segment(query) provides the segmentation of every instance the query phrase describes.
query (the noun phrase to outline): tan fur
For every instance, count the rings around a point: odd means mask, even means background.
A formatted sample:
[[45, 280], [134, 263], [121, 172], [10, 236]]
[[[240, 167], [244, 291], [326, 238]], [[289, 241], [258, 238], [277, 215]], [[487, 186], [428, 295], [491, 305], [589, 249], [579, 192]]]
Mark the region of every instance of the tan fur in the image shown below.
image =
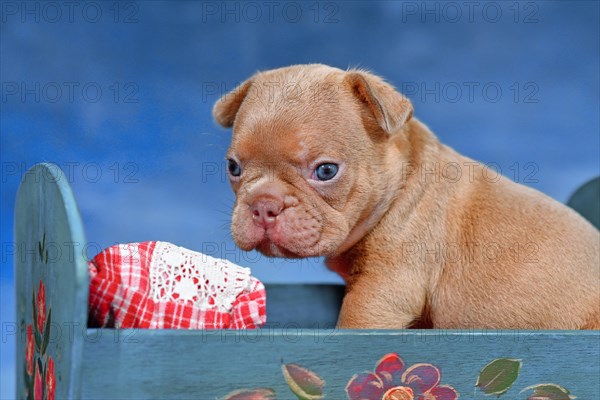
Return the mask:
[[[236, 197], [231, 230], [238, 246], [245, 250], [256, 248], [270, 256], [301, 257], [325, 255], [327, 266], [345, 278], [347, 289], [338, 323], [341, 328], [404, 328], [413, 326], [443, 328], [600, 329], [600, 232], [572, 210], [537, 191], [511, 181], [441, 144], [425, 125], [412, 117], [412, 104], [379, 77], [362, 70], [345, 71], [313, 63], [258, 73], [216, 103], [213, 116], [222, 126], [233, 126], [233, 140], [227, 156], [238, 160], [243, 170], [241, 178], [231, 180]], [[324, 183], [311, 180], [316, 160], [339, 163], [341, 167], [335, 179]], [[258, 226], [252, 214], [257, 203], [268, 204], [278, 213], [274, 227]]]

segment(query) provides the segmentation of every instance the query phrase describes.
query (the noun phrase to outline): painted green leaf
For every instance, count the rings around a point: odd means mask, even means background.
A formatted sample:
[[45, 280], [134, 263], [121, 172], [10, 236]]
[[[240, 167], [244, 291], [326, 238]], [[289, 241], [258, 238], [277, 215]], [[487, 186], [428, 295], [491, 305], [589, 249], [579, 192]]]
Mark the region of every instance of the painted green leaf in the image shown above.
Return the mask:
[[[46, 235], [44, 231], [42, 241], [38, 241], [38, 249], [41, 261], [44, 262], [44, 255], [46, 239]], [[47, 254], [47, 251], [46, 252]]]
[[253, 389], [243, 389], [237, 390], [226, 395], [222, 400], [276, 400], [276, 394], [274, 390], [269, 388], [255, 388]]
[[574, 396], [570, 396], [570, 392], [565, 388], [564, 388], [559, 385], [550, 383], [548, 384], [540, 384], [528, 387], [522, 390], [521, 393], [532, 389], [534, 393], [527, 400], [570, 400], [575, 398]]
[[286, 382], [294, 394], [301, 400], [319, 400], [324, 398], [323, 393], [323, 388], [326, 382], [314, 372], [295, 364], [282, 364], [282, 371]]
[[496, 359], [491, 362], [482, 369], [479, 375], [476, 385], [478, 387], [487, 395], [495, 395], [500, 396], [510, 389], [518, 377], [521, 366], [521, 360], [501, 358], [503, 359]]
[[33, 369], [33, 373], [30, 381], [29, 382], [27, 397], [28, 400], [33, 400], [34, 398], [34, 385], [36, 373], [37, 373], [38, 363], [34, 361]]
[[41, 377], [42, 387], [42, 399], [46, 399], [47, 384], [43, 384], [46, 382], [47, 366], [48, 365], [46, 361], [43, 366], [43, 372]]
[[[30, 376], [27, 372], [27, 366], [25, 365], [23, 369], [25, 385], [28, 391], [28, 393], [31, 393], [32, 391], [33, 383], [33, 377]], [[35, 363], [33, 367], [35, 370]]]
[[48, 345], [50, 333], [51, 318], [52, 314], [51, 313], [52, 311], [50, 307], [46, 323], [42, 344], [40, 354], [44, 355], [46, 351]]
[[32, 297], [33, 317], [33, 324], [32, 322], [34, 336], [35, 346], [38, 351], [40, 351], [41, 347], [40, 333], [37, 324], [37, 312], [35, 295], [35, 291], [34, 289]]

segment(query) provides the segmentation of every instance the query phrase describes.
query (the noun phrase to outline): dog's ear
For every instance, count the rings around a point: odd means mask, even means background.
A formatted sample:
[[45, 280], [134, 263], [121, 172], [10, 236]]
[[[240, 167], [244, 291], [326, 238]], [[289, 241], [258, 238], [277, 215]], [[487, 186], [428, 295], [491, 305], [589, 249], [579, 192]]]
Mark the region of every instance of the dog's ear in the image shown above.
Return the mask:
[[212, 111], [214, 119], [222, 126], [226, 128], [232, 127], [234, 123], [236, 115], [242, 103], [246, 97], [249, 89], [252, 84], [252, 79], [249, 79], [241, 84], [230, 92], [222, 96], [215, 104]]
[[350, 88], [355, 97], [364, 104], [373, 116], [380, 127], [389, 134], [394, 132], [408, 122], [412, 116], [413, 112], [413, 108], [410, 100], [401, 94], [393, 87], [382, 79], [368, 72], [356, 70], [347, 71], [344, 81]]

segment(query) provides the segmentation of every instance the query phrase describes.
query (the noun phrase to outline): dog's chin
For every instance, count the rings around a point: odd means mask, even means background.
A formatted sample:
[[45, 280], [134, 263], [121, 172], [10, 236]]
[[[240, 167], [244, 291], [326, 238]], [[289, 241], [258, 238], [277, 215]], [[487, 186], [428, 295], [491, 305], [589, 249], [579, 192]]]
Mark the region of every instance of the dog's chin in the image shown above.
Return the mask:
[[302, 246], [285, 243], [279, 243], [272, 240], [265, 236], [264, 238], [257, 243], [251, 244], [246, 241], [236, 241], [236, 244], [242, 249], [247, 251], [256, 250], [268, 257], [274, 257], [295, 259], [299, 258], [316, 257], [327, 255], [322, 252], [322, 248], [318, 245], [314, 246]]
[[267, 239], [262, 241], [256, 246], [256, 250], [257, 250], [264, 255], [270, 257], [295, 258], [301, 258], [308, 257], [311, 255], [299, 254], [299, 253], [276, 244]]

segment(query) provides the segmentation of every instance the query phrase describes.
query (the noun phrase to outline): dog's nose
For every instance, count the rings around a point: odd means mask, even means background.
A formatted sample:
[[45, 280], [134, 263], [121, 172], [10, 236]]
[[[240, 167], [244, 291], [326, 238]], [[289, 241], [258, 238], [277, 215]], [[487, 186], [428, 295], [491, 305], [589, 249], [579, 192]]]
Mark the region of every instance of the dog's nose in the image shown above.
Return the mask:
[[276, 222], [277, 217], [281, 212], [283, 208], [283, 202], [278, 199], [266, 198], [268, 199], [260, 199], [254, 202], [250, 207], [253, 215], [253, 219], [255, 223], [264, 228], [270, 228], [274, 226]]

